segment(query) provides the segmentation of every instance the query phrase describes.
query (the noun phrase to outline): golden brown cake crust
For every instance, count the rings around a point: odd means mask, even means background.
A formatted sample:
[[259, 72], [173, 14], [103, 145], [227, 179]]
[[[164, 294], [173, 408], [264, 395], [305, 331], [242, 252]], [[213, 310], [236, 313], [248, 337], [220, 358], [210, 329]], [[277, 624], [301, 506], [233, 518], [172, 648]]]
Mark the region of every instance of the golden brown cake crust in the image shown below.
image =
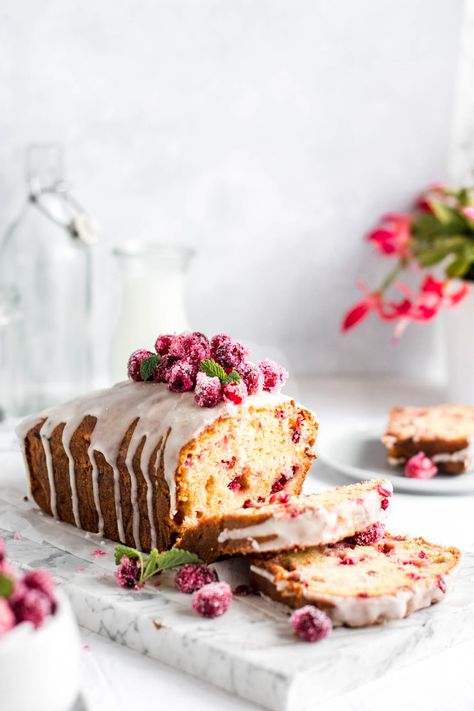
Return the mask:
[[[315, 457], [314, 446], [318, 426], [312, 413], [284, 396], [263, 398], [265, 407], [238, 407], [221, 417], [192, 404], [192, 394], [184, 393], [188, 397], [186, 411], [212, 420], [177, 450], [174, 480], [176, 485], [173, 511], [166, 469], [166, 446], [173, 429], [172, 416], [167, 428], [151, 426], [140, 429], [141, 419], [133, 410], [122, 412], [121, 427], [114, 434], [117, 445], [106, 454], [94, 439], [101, 415], [86, 414], [91, 401], [95, 413], [101, 410], [100, 396], [86, 401], [80, 418], [82, 403], [64, 406], [74, 415], [61, 420], [62, 408], [54, 412], [54, 419], [42, 417], [27, 423], [22, 440], [33, 499], [48, 514], [84, 529], [147, 551], [154, 545], [162, 550], [170, 547], [201, 506], [202, 511], [239, 509], [245, 498], [263, 499], [269, 496], [276, 477], [284, 477], [284, 488], [291, 494], [300, 492], [307, 472]], [[258, 461], [259, 446], [272, 452], [275, 437], [279, 438], [273, 464], [266, 480], [264, 471], [242, 468], [239, 458], [242, 449], [242, 462], [248, 454], [239, 440], [247, 436], [253, 450], [254, 462]], [[145, 396], [152, 400], [154, 391], [161, 398], [162, 412], [169, 413], [182, 396], [163, 392], [162, 385], [143, 384]], [[213, 455], [219, 456], [222, 448], [229, 451], [232, 467], [225, 462], [211, 460]], [[249, 488], [237, 491], [231, 484], [235, 478], [247, 481]], [[216, 495], [203, 477], [216, 479]], [[111, 407], [104, 411], [114, 425]], [[65, 426], [69, 428], [66, 451], [64, 440]], [[134, 396], [139, 403], [141, 391], [133, 390]], [[298, 442], [291, 441], [298, 425]], [[120, 402], [120, 389], [112, 394]], [[207, 492], [204, 502], [199, 499], [203, 491]], [[221, 502], [223, 488], [228, 500]], [[193, 480], [192, 475], [199, 470], [199, 477]], [[263, 452], [262, 467], [266, 465]]]
[[333, 546], [317, 547], [303, 551], [261, 556], [252, 560], [250, 578], [252, 587], [276, 601], [295, 608], [309, 604], [313, 604], [327, 612], [336, 624], [345, 624], [352, 626], [381, 623], [389, 619], [399, 619], [418, 609], [440, 601], [445, 596], [449, 577], [460, 564], [461, 554], [457, 548], [432, 544], [420, 537], [414, 538], [386, 534], [384, 538], [369, 546], [356, 546], [342, 542]]
[[472, 445], [474, 438], [474, 407], [460, 405], [447, 404], [420, 408], [412, 407], [394, 407], [390, 412], [387, 428], [382, 440], [386, 448], [389, 463], [402, 466], [409, 459], [421, 451], [434, 460], [440, 472], [447, 474], [456, 474], [469, 471], [474, 463]]

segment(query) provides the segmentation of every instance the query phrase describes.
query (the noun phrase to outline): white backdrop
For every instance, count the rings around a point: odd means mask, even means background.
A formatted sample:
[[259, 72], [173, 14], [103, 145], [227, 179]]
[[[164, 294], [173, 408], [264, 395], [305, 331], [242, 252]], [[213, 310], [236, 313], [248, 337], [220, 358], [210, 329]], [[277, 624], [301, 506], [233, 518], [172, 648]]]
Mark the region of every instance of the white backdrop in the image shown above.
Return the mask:
[[404, 209], [420, 186], [448, 178], [459, 48], [463, 14], [463, 0], [116, 0], [96, 0], [93, 4], [75, 0], [3, 0], [0, 9], [0, 228], [6, 227], [22, 200], [23, 147], [30, 141], [59, 140], [66, 146], [69, 172], [80, 198], [100, 220], [104, 244], [111, 245], [132, 237], [189, 243], [199, 250], [188, 281], [189, 310], [194, 327], [210, 331], [227, 330], [247, 340], [277, 345], [298, 372], [400, 372], [426, 376], [438, 372], [440, 355], [433, 327], [412, 327], [398, 346], [391, 345], [389, 331], [373, 321], [344, 338], [337, 333], [342, 311], [359, 297], [354, 286], [357, 275], [376, 283], [384, 269], [361, 238], [383, 211]]

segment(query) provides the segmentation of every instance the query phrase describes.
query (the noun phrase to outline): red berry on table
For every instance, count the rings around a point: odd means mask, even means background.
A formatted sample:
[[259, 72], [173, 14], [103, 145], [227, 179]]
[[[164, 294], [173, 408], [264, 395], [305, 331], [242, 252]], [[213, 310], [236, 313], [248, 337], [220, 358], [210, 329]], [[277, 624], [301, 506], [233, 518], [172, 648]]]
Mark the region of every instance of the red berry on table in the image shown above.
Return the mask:
[[211, 583], [218, 582], [218, 577], [216, 571], [204, 564], [187, 564], [182, 566], [176, 574], [175, 579], [176, 586], [181, 592], [190, 594]]
[[19, 584], [10, 599], [10, 605], [15, 617], [17, 624], [24, 622], [31, 622], [35, 628], [40, 627], [46, 617], [52, 613], [53, 609], [53, 604], [50, 598], [45, 595], [41, 590], [26, 587], [24, 584]]
[[230, 586], [224, 582], [215, 582], [206, 585], [193, 593], [192, 602], [193, 609], [202, 616], [209, 618], [214, 618], [220, 616], [226, 612], [232, 602], [233, 596]]
[[410, 478], [427, 479], [436, 475], [438, 471], [437, 467], [432, 460], [420, 451], [419, 453], [409, 459], [405, 467], [405, 475]]
[[327, 614], [315, 607], [310, 605], [306, 605], [293, 613], [290, 619], [291, 626], [297, 635], [306, 642], [315, 642], [320, 641], [328, 636], [332, 630], [332, 624], [330, 619]]

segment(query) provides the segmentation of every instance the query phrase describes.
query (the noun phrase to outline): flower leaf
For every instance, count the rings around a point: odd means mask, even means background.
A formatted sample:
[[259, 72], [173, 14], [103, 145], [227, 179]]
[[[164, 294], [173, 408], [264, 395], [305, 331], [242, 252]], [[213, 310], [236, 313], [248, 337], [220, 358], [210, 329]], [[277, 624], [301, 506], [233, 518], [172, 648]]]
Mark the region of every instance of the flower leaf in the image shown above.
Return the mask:
[[8, 576], [0, 573], [0, 598], [9, 598], [13, 591], [14, 587], [14, 581]]
[[227, 376], [227, 374], [223, 367], [213, 359], [207, 359], [201, 361], [200, 366], [200, 370], [210, 377], [218, 377], [221, 382], [224, 382]]
[[448, 266], [446, 270], [446, 275], [451, 278], [462, 277], [468, 270], [470, 266], [471, 261], [464, 256], [460, 256], [453, 260]]
[[130, 547], [125, 546], [120, 544], [115, 547], [115, 565], [119, 565], [120, 562], [123, 556], [126, 556], [131, 559], [136, 559], [136, 558], [140, 559], [142, 563], [143, 568], [143, 557], [142, 553]]
[[155, 369], [158, 365], [160, 361], [160, 354], [155, 354], [143, 359], [140, 364], [140, 376], [143, 381], [148, 381], [152, 376]]
[[444, 225], [463, 225], [463, 219], [456, 209], [436, 200], [430, 200], [430, 206], [436, 218]]

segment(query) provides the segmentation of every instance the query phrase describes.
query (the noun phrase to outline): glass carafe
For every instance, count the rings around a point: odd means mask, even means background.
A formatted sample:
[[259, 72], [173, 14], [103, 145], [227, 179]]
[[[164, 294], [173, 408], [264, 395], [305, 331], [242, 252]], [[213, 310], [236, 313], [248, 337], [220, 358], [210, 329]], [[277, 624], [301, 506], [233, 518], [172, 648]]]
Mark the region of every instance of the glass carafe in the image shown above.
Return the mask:
[[5, 348], [4, 379], [8, 390], [3, 394], [8, 411], [15, 415], [22, 415], [39, 410], [76, 395], [89, 387], [92, 375], [91, 356], [91, 244], [95, 239], [95, 234], [88, 217], [73, 197], [63, 179], [63, 151], [57, 144], [31, 146], [27, 152], [27, 199], [19, 217], [8, 229], [0, 249], [0, 287], [12, 295], [21, 316], [10, 327]]
[[113, 251], [118, 263], [121, 276], [121, 303], [120, 314], [112, 345], [112, 378], [114, 382], [125, 380], [127, 373], [127, 361], [130, 354], [138, 348], [147, 348], [152, 350], [158, 334], [180, 332], [189, 329], [185, 306], [185, 274], [193, 253], [190, 249], [178, 246], [141, 242], [131, 242]]

